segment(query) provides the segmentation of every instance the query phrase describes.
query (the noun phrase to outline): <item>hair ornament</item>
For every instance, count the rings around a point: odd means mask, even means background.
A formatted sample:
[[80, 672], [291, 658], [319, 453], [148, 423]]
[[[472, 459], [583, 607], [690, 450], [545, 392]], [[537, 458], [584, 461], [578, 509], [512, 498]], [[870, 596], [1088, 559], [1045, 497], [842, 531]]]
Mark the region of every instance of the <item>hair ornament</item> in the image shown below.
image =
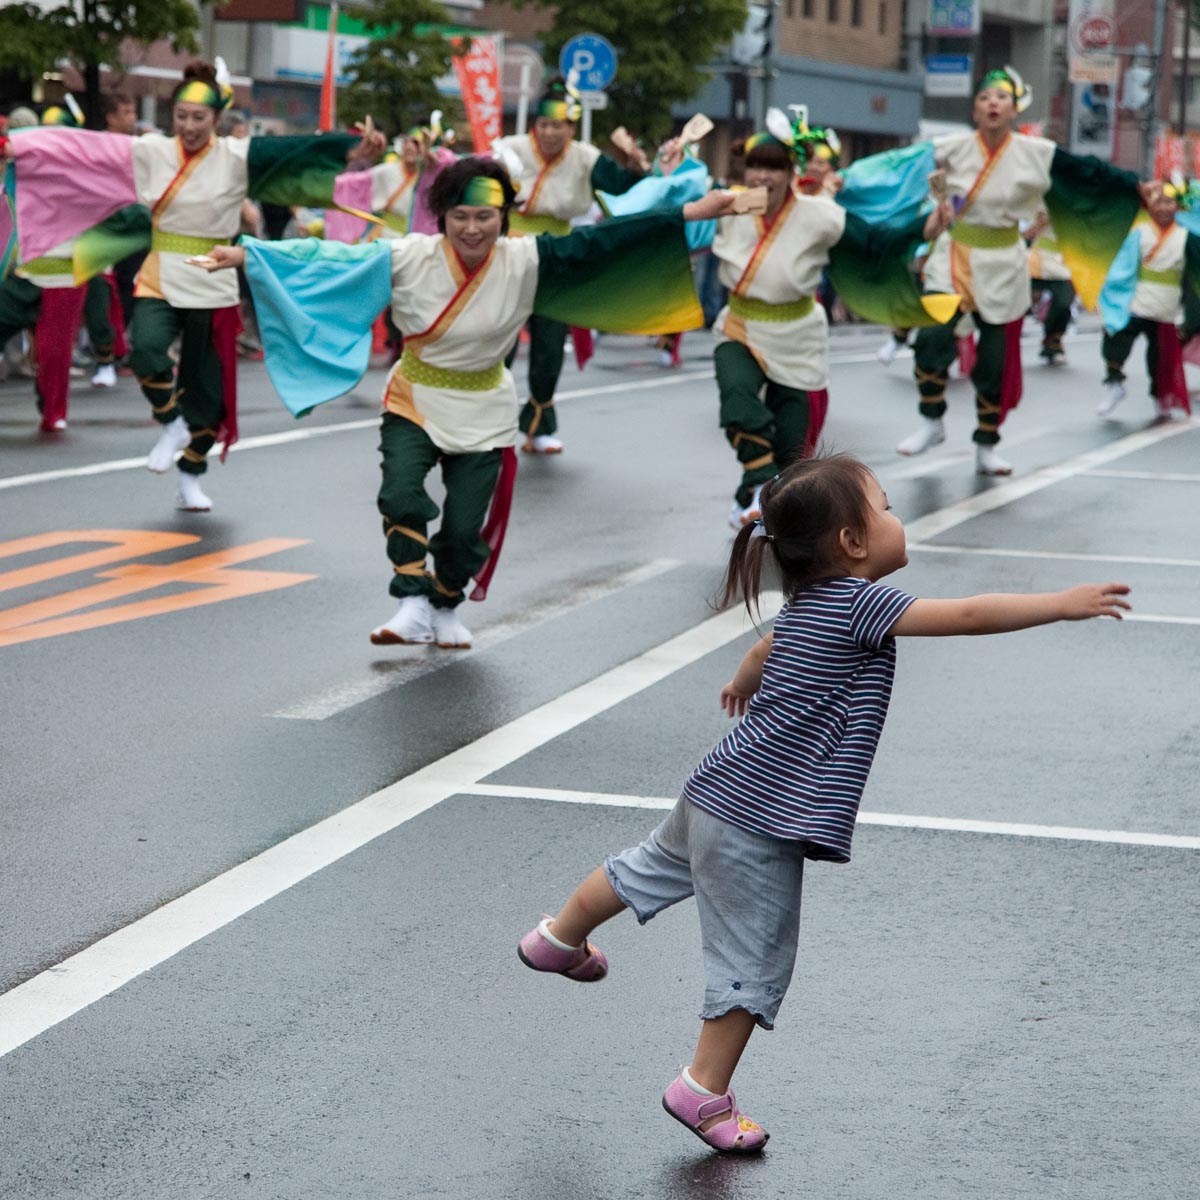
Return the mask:
[[1191, 187], [1183, 176], [1177, 172], [1172, 174], [1170, 180], [1161, 184], [1161, 190], [1163, 195], [1175, 201], [1180, 210], [1190, 210], [1192, 203], [1192, 196]]
[[572, 71], [570, 78], [552, 80], [548, 85], [538, 105], [536, 116], [552, 120], [563, 120], [577, 123], [582, 115], [582, 97], [575, 84]]

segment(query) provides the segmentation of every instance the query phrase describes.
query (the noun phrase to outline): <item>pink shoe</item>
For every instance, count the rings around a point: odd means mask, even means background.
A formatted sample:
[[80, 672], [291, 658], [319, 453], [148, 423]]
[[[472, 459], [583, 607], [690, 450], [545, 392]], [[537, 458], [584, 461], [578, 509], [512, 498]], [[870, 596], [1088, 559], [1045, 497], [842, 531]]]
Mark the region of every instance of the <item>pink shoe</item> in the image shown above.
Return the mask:
[[[662, 1101], [664, 1109], [708, 1145], [722, 1153], [735, 1154], [750, 1154], [760, 1152], [769, 1139], [769, 1134], [738, 1110], [734, 1093], [730, 1090], [721, 1095], [708, 1098], [698, 1095], [688, 1087], [681, 1073], [667, 1089]], [[703, 1121], [727, 1112], [728, 1118], [705, 1129], [699, 1128]]]
[[570, 979], [581, 982], [592, 982], [601, 980], [606, 976], [608, 968], [607, 959], [598, 949], [586, 941], [583, 945], [565, 951], [554, 945], [544, 934], [552, 919], [547, 917], [521, 939], [517, 951], [519, 957], [525, 965], [537, 971], [558, 973]]

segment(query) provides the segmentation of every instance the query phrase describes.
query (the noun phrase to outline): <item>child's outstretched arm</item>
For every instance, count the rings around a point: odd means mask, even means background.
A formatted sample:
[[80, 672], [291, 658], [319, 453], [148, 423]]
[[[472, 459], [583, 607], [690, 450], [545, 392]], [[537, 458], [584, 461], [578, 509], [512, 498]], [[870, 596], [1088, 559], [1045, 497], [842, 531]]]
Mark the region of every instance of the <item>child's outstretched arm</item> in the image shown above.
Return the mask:
[[1027, 594], [986, 594], [955, 600], [915, 600], [899, 617], [890, 631], [893, 636], [945, 636], [995, 634], [1015, 631], [1065, 620], [1076, 621], [1105, 616], [1121, 619], [1122, 610], [1130, 610], [1131, 604], [1120, 598], [1130, 593], [1130, 586], [1119, 583], [1086, 584], [1055, 593]]
[[721, 691], [721, 706], [731, 717], [743, 715], [750, 699], [758, 689], [761, 683], [763, 667], [770, 651], [773, 637], [773, 633], [762, 638], [748, 651], [733, 678]]

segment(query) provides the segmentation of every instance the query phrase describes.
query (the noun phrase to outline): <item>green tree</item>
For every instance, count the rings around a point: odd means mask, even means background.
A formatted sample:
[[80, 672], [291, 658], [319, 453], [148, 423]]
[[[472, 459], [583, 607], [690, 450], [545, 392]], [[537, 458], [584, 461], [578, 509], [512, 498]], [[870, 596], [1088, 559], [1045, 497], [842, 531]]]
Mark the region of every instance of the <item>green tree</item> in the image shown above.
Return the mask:
[[369, 114], [390, 137], [414, 125], [424, 123], [433, 109], [443, 109], [448, 125], [457, 114], [457, 106], [438, 92], [435, 81], [452, 70], [452, 58], [470, 48], [467, 38], [457, 48], [444, 31], [450, 19], [448, 10], [435, 0], [364, 0], [346, 5], [345, 13], [365, 25], [372, 38], [355, 53], [348, 69], [353, 81], [338, 97], [339, 118], [348, 124]]
[[557, 62], [562, 46], [577, 33], [592, 32], [606, 37], [618, 52], [618, 76], [609, 87], [610, 107], [595, 114], [595, 130], [603, 134], [621, 124], [648, 138], [657, 139], [669, 133], [672, 126], [671, 107], [695, 95], [709, 78], [701, 68], [712, 61], [719, 47], [728, 44], [747, 21], [747, 0], [587, 0], [514, 0], [518, 4], [556, 11], [555, 25], [543, 38], [547, 62]]
[[64, 60], [78, 68], [85, 79], [84, 109], [92, 126], [99, 126], [100, 66], [122, 68], [121, 45], [126, 39], [146, 43], [168, 38], [176, 51], [196, 51], [197, 45], [195, 35], [199, 27], [197, 8], [188, 0], [84, 0], [80, 6], [70, 3], [46, 10], [27, 2], [10, 4], [0, 7], [0, 70], [10, 70], [30, 81], [57, 67]]

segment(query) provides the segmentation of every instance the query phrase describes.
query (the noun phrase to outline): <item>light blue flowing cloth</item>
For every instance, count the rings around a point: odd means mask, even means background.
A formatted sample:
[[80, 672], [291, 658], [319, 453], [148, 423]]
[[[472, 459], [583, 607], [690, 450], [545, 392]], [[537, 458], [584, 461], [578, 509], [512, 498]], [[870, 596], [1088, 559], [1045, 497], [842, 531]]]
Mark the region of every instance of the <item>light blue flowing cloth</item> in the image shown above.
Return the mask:
[[1098, 299], [1098, 309], [1105, 330], [1110, 333], [1118, 332], [1127, 326], [1131, 317], [1131, 306], [1137, 283], [1140, 264], [1140, 229], [1136, 226], [1127, 236], [1108, 271]]
[[248, 236], [241, 241], [246, 251], [245, 271], [251, 287], [268, 373], [287, 409], [300, 418], [317, 406], [347, 393], [357, 384], [369, 365], [372, 324], [389, 303], [391, 293], [390, 242], [382, 239], [367, 244], [351, 245], [311, 238], [266, 242]]
[[[597, 198], [607, 214], [614, 217], [641, 213], [660, 208], [678, 208], [688, 202], [700, 199], [710, 191], [708, 171], [704, 164], [694, 159], [686, 159], [674, 172], [664, 176], [648, 176], [620, 195], [598, 192]], [[689, 251], [693, 252], [711, 245], [715, 236], [717, 224], [715, 220], [686, 222], [685, 235]]]
[[903, 227], [933, 207], [929, 195], [928, 175], [936, 169], [932, 142], [920, 141], [908, 146], [886, 151], [857, 160], [842, 172], [843, 185], [837, 196], [838, 203], [871, 226]]

